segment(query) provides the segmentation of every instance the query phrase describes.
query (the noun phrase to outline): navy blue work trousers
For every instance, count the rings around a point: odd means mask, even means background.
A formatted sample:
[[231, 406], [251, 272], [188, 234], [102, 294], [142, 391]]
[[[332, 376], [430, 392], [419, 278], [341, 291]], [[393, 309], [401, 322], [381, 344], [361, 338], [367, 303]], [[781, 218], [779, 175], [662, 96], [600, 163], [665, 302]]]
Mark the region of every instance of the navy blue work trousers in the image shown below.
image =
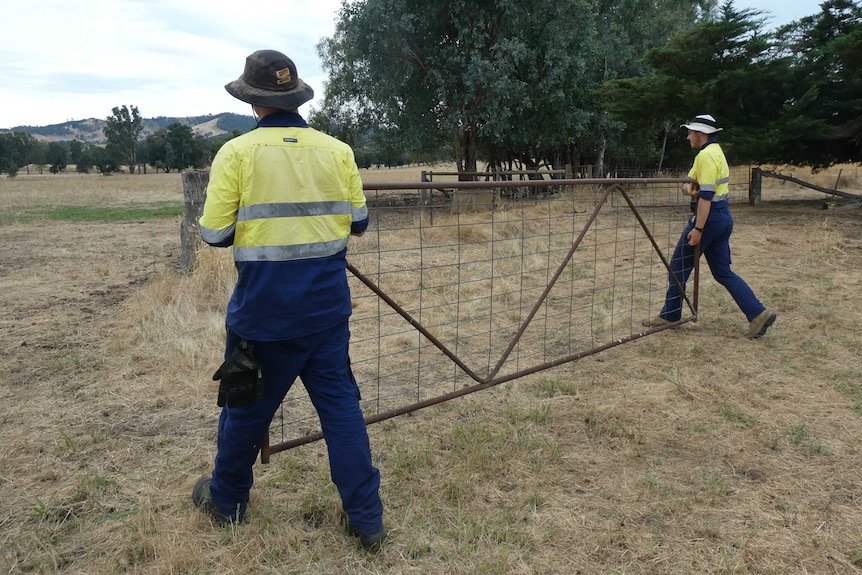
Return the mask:
[[[744, 280], [734, 273], [731, 268], [731, 255], [729, 241], [733, 228], [733, 219], [727, 206], [719, 206], [713, 205], [703, 230], [700, 246], [714, 279], [727, 289], [740, 309], [750, 322], [766, 309]], [[684, 292], [686, 283], [694, 267], [695, 247], [688, 244], [688, 235], [695, 223], [693, 217], [683, 231], [674, 250], [670, 264], [672, 272], [682, 286]], [[669, 321], [681, 320], [683, 299], [680, 290], [669, 274], [665, 303], [660, 313], [661, 317]]]
[[[244, 515], [253, 481], [253, 467], [273, 417], [296, 378], [300, 377], [318, 414], [328, 451], [331, 477], [339, 492], [344, 510], [357, 528], [366, 533], [375, 533], [383, 528], [382, 516], [383, 508], [379, 493], [380, 477], [378, 469], [373, 466], [368, 436], [360, 403], [360, 392], [349, 365], [348, 352], [350, 334], [347, 320], [332, 328], [297, 339], [271, 342], [253, 342], [253, 353], [261, 365], [265, 384], [264, 399], [246, 406], [222, 409], [218, 429], [218, 447], [210, 489], [213, 502], [220, 511], [234, 518], [238, 512]], [[225, 358], [229, 357], [241, 338], [229, 330], [226, 340]]]

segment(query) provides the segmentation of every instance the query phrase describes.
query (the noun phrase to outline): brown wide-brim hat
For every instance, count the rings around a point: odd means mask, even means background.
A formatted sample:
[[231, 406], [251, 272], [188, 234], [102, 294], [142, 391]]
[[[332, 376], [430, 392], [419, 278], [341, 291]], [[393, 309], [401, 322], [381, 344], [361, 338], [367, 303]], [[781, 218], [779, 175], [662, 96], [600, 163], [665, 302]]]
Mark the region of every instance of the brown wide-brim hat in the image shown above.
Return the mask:
[[281, 52], [270, 50], [258, 50], [247, 57], [243, 74], [236, 80], [225, 85], [227, 92], [239, 100], [256, 106], [292, 110], [313, 98], [314, 90], [299, 78], [294, 62]]

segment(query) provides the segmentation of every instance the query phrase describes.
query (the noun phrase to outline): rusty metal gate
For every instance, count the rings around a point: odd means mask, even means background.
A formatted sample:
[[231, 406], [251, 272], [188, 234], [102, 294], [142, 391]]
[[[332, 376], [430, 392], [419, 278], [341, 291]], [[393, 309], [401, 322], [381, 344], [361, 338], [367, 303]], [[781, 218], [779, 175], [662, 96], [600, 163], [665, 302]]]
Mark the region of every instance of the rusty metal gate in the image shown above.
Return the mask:
[[[666, 329], [697, 319], [699, 268], [695, 266], [681, 321], [655, 329], [642, 328], [641, 319], [656, 315], [663, 302], [670, 269], [669, 256], [688, 218], [688, 200], [679, 191], [682, 179], [571, 179], [489, 182], [441, 182], [364, 184], [372, 223], [363, 238], [351, 238], [348, 265], [354, 311], [351, 321], [351, 364], [360, 387], [367, 424], [375, 423], [559, 366]], [[265, 463], [271, 454], [321, 439], [319, 423], [307, 395], [293, 388], [276, 416], [260, 454]]]

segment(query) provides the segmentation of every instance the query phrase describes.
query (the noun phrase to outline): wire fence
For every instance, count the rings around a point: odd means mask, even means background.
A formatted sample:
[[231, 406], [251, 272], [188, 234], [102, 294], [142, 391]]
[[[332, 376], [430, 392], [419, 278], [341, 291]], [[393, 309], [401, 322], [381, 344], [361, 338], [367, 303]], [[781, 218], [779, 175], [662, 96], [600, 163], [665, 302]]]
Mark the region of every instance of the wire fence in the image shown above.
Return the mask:
[[[351, 238], [348, 257], [353, 307], [351, 322], [351, 365], [360, 387], [366, 420], [370, 424], [560, 365], [655, 332], [642, 327], [641, 320], [658, 314], [667, 288], [670, 255], [690, 213], [688, 199], [678, 191], [683, 179], [583, 180], [514, 182], [430, 182], [403, 184], [365, 184], [371, 226], [362, 238]], [[262, 452], [263, 462], [273, 453], [320, 439], [319, 421], [307, 395], [293, 389], [274, 420]], [[674, 325], [696, 319], [697, 271], [693, 276], [682, 320]]]

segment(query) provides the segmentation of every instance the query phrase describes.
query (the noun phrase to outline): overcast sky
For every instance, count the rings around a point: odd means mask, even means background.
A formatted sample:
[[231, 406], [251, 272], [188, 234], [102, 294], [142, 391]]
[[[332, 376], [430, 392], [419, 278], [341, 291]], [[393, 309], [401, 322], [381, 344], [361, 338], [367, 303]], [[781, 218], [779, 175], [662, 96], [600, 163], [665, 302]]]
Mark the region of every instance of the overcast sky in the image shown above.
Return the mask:
[[[43, 126], [73, 120], [109, 117], [114, 106], [137, 106], [143, 117], [182, 117], [230, 112], [251, 115], [250, 107], [228, 95], [223, 86], [241, 74], [246, 56], [257, 49], [277, 49], [295, 60], [300, 77], [314, 88], [317, 97], [299, 110], [305, 116], [323, 94], [325, 78], [316, 49], [320, 38], [331, 36], [341, 0], [260, 0], [230, 3], [207, 0], [85, 0], [77, 3], [66, 0], [0, 0], [0, 129], [24, 125]], [[819, 0], [735, 0], [736, 9], [753, 8], [765, 11], [773, 27], [819, 12]]]

